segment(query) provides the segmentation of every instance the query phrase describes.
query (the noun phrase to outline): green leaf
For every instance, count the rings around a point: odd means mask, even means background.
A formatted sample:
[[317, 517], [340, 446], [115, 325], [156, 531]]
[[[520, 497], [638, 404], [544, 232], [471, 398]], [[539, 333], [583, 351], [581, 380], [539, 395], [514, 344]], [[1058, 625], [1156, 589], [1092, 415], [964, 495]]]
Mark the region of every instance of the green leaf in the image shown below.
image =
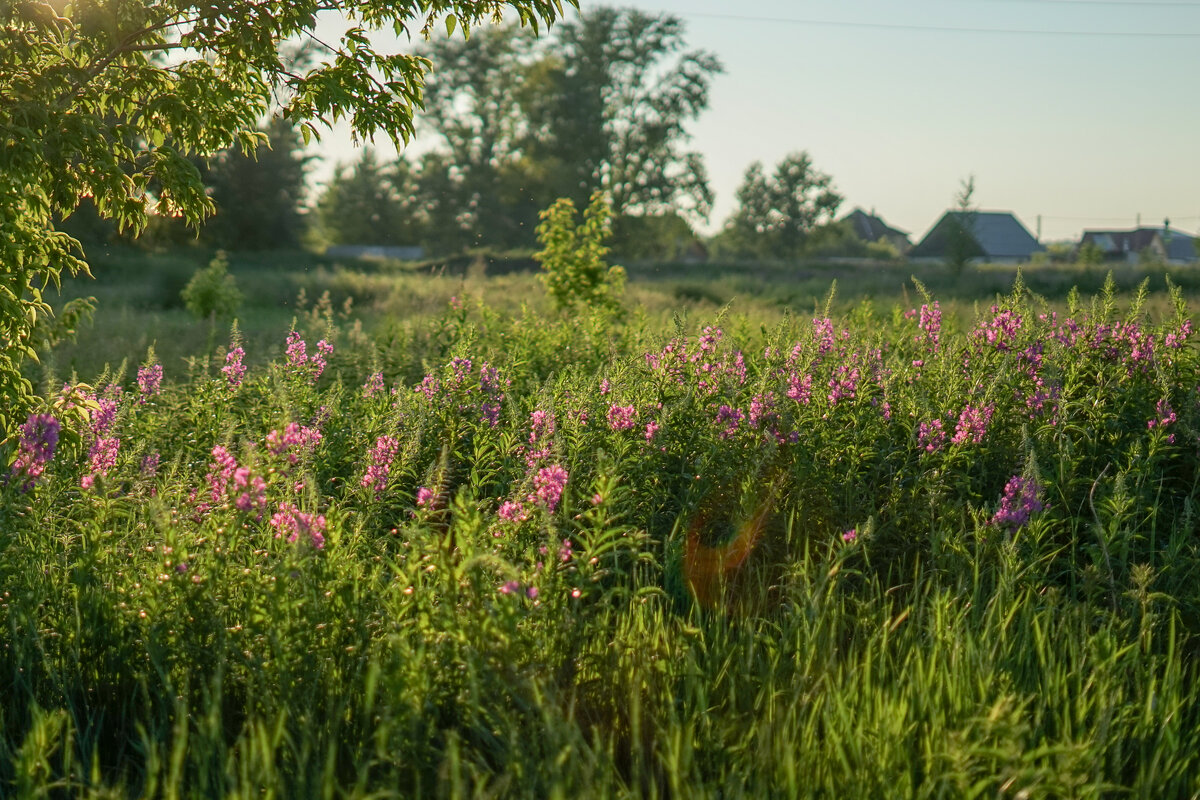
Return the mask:
[[458, 22], [457, 17], [453, 14], [449, 14], [446, 18], [446, 24], [447, 36], [453, 36], [455, 30]]

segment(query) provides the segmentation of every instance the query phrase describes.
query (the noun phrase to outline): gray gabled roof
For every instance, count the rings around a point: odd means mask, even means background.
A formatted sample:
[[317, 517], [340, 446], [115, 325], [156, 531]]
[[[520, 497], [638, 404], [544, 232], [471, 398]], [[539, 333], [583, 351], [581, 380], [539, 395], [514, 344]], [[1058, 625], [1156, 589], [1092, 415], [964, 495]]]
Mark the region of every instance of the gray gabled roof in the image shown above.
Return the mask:
[[1011, 212], [983, 211], [969, 212], [947, 211], [910, 253], [910, 257], [945, 257], [950, 231], [955, 224], [968, 225], [984, 259], [1025, 259], [1044, 249]]

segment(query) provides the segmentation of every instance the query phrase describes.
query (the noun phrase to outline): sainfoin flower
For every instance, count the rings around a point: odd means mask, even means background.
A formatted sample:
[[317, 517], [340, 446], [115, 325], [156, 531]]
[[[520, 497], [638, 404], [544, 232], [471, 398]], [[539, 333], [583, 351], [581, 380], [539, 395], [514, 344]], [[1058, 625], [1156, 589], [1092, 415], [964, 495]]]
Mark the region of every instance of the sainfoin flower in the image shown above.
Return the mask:
[[1040, 497], [1043, 489], [1034, 478], [1027, 479], [1021, 476], [1013, 476], [1006, 484], [999, 508], [991, 521], [993, 525], [1009, 527], [1014, 530], [1024, 525], [1034, 513], [1044, 510], [1045, 506]]

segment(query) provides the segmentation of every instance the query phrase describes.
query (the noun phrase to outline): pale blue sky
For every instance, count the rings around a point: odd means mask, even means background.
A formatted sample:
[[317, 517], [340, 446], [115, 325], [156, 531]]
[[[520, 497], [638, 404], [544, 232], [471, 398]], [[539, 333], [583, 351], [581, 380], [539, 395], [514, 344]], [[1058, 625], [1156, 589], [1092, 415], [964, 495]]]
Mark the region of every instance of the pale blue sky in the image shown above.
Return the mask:
[[[731, 210], [743, 171], [755, 159], [769, 168], [790, 151], [808, 150], [817, 168], [830, 174], [845, 199], [844, 212], [859, 205], [919, 238], [951, 204], [963, 177], [975, 175], [977, 203], [983, 208], [1013, 210], [1034, 233], [1040, 213], [1043, 241], [1075, 237], [1086, 227], [1131, 227], [1140, 212], [1144, 224], [1159, 224], [1168, 215], [1174, 227], [1195, 233], [1200, 225], [1200, 0], [1148, 2], [1097, 0], [785, 0], [627, 0], [616, 5], [674, 14], [685, 20], [688, 44], [717, 53], [726, 71], [714, 80], [709, 110], [693, 125], [693, 147], [703, 153], [718, 200], [708, 227], [717, 228]], [[353, 156], [344, 133], [326, 135], [323, 148], [334, 160]], [[1032, 31], [1111, 33], [1105, 36], [1041, 34]]]

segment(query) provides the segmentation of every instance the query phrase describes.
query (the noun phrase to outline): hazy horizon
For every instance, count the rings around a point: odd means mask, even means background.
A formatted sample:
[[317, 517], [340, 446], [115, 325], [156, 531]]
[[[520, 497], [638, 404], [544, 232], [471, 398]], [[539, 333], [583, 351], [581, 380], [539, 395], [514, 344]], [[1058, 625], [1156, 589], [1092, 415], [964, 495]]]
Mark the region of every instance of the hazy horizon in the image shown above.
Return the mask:
[[[630, 0], [612, 5], [673, 14], [683, 19], [689, 48], [716, 52], [726, 71], [713, 79], [709, 108], [691, 127], [693, 148], [703, 154], [717, 202], [704, 231], [715, 231], [731, 212], [743, 172], [756, 159], [769, 171], [790, 151], [808, 150], [816, 168], [831, 175], [844, 200], [839, 216], [859, 206], [919, 239], [949, 207], [966, 176], [974, 174], [979, 208], [1012, 211], [1035, 235], [1040, 214], [1042, 241], [1075, 239], [1087, 228], [1130, 228], [1136, 224], [1160, 226], [1168, 216], [1174, 229], [1195, 234], [1200, 227], [1200, 106], [1187, 96], [1186, 76], [1200, 73], [1200, 2], [1089, 0], [921, 0], [900, 5], [877, 0], [835, 3], [824, 0], [762, 0], [751, 5], [707, 0]], [[323, 136], [315, 180], [326, 180], [335, 163], [356, 157], [347, 132], [340, 128]], [[409, 148], [419, 153], [433, 144], [420, 136]], [[378, 44], [396, 46], [396, 38], [378, 34]]]

